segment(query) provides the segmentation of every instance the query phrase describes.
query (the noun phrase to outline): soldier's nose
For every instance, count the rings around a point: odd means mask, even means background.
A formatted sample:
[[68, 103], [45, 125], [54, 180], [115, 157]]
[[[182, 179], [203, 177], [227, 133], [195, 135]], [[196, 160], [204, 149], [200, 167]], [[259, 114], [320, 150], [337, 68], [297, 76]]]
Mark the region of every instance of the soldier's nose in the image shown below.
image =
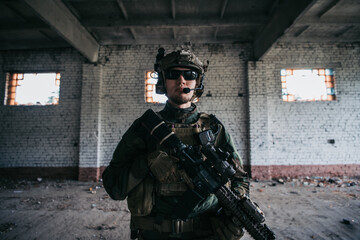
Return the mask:
[[178, 79], [177, 79], [179, 83], [184, 83], [185, 85], [186, 80], [184, 78], [182, 74], [181, 74]]

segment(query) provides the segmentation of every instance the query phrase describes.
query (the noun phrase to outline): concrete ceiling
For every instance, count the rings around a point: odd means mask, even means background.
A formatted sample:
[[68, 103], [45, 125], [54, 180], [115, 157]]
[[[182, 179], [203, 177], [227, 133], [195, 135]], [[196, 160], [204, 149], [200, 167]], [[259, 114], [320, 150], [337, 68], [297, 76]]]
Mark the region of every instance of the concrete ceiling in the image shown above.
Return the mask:
[[360, 0], [205, 0], [54, 0], [0, 0], [0, 50], [49, 48], [66, 47], [72, 46], [84, 55], [90, 62], [97, 62], [99, 47], [103, 45], [154, 44], [181, 44], [187, 41], [194, 43], [229, 43], [250, 42], [254, 45], [254, 59], [261, 59], [272, 46], [279, 41], [294, 42], [360, 42]]

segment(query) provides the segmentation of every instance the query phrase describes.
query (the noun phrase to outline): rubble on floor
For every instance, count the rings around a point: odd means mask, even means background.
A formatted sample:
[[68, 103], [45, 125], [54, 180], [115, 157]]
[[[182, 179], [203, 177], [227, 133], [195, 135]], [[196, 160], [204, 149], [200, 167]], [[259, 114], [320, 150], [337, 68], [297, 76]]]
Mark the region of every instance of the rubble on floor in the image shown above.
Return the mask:
[[359, 179], [355, 178], [351, 178], [343, 177], [344, 178], [336, 177], [329, 177], [315, 176], [311, 177], [307, 176], [306, 177], [292, 178], [289, 177], [285, 178], [277, 178], [273, 179], [273, 182], [269, 185], [272, 186], [276, 186], [276, 184], [292, 183], [293, 184], [297, 186], [302, 185], [306, 186], [325, 187], [350, 187], [355, 186], [360, 184], [360, 183]]

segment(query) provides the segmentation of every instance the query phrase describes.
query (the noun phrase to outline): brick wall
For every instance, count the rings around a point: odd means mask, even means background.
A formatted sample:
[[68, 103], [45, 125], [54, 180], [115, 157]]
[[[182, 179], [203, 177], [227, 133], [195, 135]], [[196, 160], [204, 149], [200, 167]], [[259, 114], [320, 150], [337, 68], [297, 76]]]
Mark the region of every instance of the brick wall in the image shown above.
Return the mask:
[[[359, 175], [360, 136], [359, 103], [360, 93], [359, 44], [287, 44], [283, 43], [275, 46], [262, 61], [251, 61], [251, 44], [198, 44], [193, 46], [193, 50], [201, 60], [209, 59], [210, 63], [205, 82], [205, 92], [198, 105], [199, 110], [215, 114], [223, 123], [234, 139], [235, 145], [245, 164], [250, 166], [253, 178], [267, 178], [283, 176], [310, 175], [322, 174], [327, 175]], [[75, 51], [70, 49], [27, 51], [0, 51], [0, 98], [4, 100], [5, 86], [5, 72], [10, 71], [61, 71], [60, 104], [56, 106], [4, 106], [2, 101], [0, 107], [0, 175], [8, 173], [34, 174], [48, 176], [52, 168], [56, 176], [77, 177], [81, 180], [98, 180], [111, 159], [114, 149], [129, 126], [149, 108], [160, 111], [164, 105], [144, 103], [144, 86], [145, 72], [152, 69], [159, 45], [102, 46], [98, 64], [89, 64]], [[337, 101], [332, 102], [282, 102], [281, 96], [280, 69], [287, 67], [333, 67], [335, 71]], [[162, 46], [168, 51], [176, 50], [176, 45]], [[327, 139], [334, 139], [336, 144], [329, 144]], [[211, 96], [206, 96], [210, 90]]]
[[[33, 172], [34, 177], [44, 175], [49, 175], [47, 171], [50, 168], [58, 168], [58, 171], [63, 172], [63, 176], [73, 178], [77, 178], [77, 172], [73, 169], [78, 167], [79, 161], [79, 144], [81, 88], [82, 72], [81, 63], [85, 60], [76, 51], [69, 49], [61, 49], [57, 50], [11, 51], [0, 51], [0, 97], [1, 101], [0, 106], [0, 168], [2, 168], [2, 175], [13, 175], [21, 172], [26, 175], [31, 175], [32, 168], [42, 169], [43, 170]], [[59, 105], [53, 106], [4, 106], [5, 82], [5, 76], [8, 71], [22, 72], [57, 71], [61, 72], [60, 95], [60, 101]], [[21, 168], [29, 168], [22, 172]]]
[[[291, 44], [281, 43], [274, 47], [261, 62], [249, 62], [250, 115], [251, 161], [253, 176], [263, 178], [284, 175], [294, 175], [319, 174], [326, 171], [329, 176], [332, 172], [337, 175], [359, 175], [360, 151], [360, 58], [360, 44]], [[280, 69], [288, 67], [332, 67], [335, 71], [336, 90], [337, 100], [329, 102], [283, 102], [281, 98], [281, 92]], [[317, 171], [317, 165], [327, 165], [334, 170], [326, 170]], [[328, 139], [334, 139], [336, 144], [329, 144]], [[283, 165], [289, 171], [279, 171]], [[285, 166], [294, 166], [293, 171]], [[350, 172], [346, 165], [352, 166]]]
[[79, 173], [79, 179], [84, 180], [98, 180], [100, 177], [99, 165], [100, 167], [100, 155], [101, 123], [100, 125], [101, 117], [101, 95], [102, 73], [102, 66], [91, 64], [83, 64], [83, 79], [82, 90], [81, 109], [80, 140]]
[[[64, 167], [79, 167], [79, 178], [83, 180], [95, 180], [99, 178], [101, 171], [109, 162], [116, 146], [121, 137], [133, 121], [149, 108], [156, 110], [162, 109], [164, 105], [155, 105], [144, 102], [144, 87], [145, 71], [152, 70], [157, 50], [160, 46], [152, 45], [140, 45], [136, 46], [112, 46], [102, 47], [100, 57], [100, 65], [88, 64], [73, 50], [9, 51], [1, 52], [0, 57], [3, 68], [1, 75], [1, 96], [4, 100], [6, 71], [37, 71], [60, 70], [62, 76], [61, 80], [60, 101], [59, 106], [29, 107], [1, 106], [0, 112], [2, 124], [1, 139], [2, 143], [0, 168], [5, 168], [8, 173], [12, 167], [17, 173], [19, 168], [31, 168]], [[234, 138], [235, 144], [245, 163], [247, 163], [247, 132], [246, 67], [245, 63], [251, 51], [250, 45], [221, 45], [203, 44], [194, 46], [194, 50], [201, 60], [210, 60], [210, 66], [205, 82], [205, 88], [206, 92], [198, 105], [200, 111], [214, 113], [222, 121]], [[175, 50], [177, 46], [162, 46], [169, 51]], [[211, 90], [211, 97], [204, 96]]]
[[[164, 105], [145, 103], [144, 99], [145, 77], [146, 70], [153, 70], [153, 66], [157, 50], [161, 46], [151, 45], [142, 45], [140, 46], [110, 46], [102, 48], [100, 59], [104, 59], [104, 65], [102, 66], [101, 103], [101, 129], [100, 152], [99, 161], [101, 166], [107, 166], [111, 158], [114, 150], [121, 137], [134, 120], [139, 117], [149, 108], [156, 110], [161, 110]], [[248, 163], [247, 154], [247, 100], [245, 96], [247, 88], [246, 69], [246, 61], [251, 51], [250, 45], [232, 44], [219, 45], [203, 44], [201, 45], [194, 45], [193, 49], [197, 56], [202, 60], [208, 59], [210, 61], [209, 70], [206, 76], [205, 83], [205, 92], [198, 105], [199, 110], [215, 114], [223, 123], [234, 138], [235, 144], [245, 163]], [[169, 52], [175, 50], [177, 46], [162, 46]], [[211, 93], [212, 97], [205, 97], [209, 90]], [[105, 56], [109, 60], [105, 63]], [[243, 97], [238, 97], [240, 92]]]

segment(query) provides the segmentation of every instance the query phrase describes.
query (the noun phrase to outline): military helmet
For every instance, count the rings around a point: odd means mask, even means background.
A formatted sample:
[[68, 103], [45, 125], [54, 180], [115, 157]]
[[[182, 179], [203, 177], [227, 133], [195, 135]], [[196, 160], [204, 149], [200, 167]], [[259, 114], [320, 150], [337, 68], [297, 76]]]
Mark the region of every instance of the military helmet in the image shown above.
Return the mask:
[[196, 71], [200, 74], [196, 80], [196, 89], [193, 96], [191, 100], [192, 102], [195, 98], [199, 98], [202, 94], [204, 90], [203, 82], [208, 65], [208, 60], [206, 65], [201, 62], [190, 50], [180, 50], [172, 52], [164, 56], [165, 51], [163, 48], [159, 48], [157, 58], [156, 56], [155, 70], [158, 74], [158, 81], [156, 85], [156, 93], [161, 94], [166, 94], [165, 81], [165, 70], [175, 67], [179, 67], [188, 68]]

